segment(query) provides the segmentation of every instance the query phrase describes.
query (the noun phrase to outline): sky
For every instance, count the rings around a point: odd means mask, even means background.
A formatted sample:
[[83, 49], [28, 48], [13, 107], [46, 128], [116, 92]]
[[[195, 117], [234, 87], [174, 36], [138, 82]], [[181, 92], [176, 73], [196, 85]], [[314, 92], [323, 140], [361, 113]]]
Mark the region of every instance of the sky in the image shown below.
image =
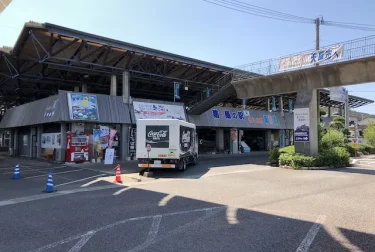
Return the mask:
[[[315, 48], [315, 25], [294, 23], [264, 18], [234, 11], [199, 0], [88, 0], [14, 0], [0, 15], [0, 45], [13, 46], [25, 22], [32, 21], [43, 23], [47, 22], [115, 39], [223, 65], [232, 67], [264, 60]], [[354, 1], [348, 0], [304, 0], [285, 0], [281, 1], [269, 0], [240, 0], [248, 3], [278, 11], [313, 19], [317, 17], [323, 16], [324, 20], [351, 23], [375, 24], [375, 18], [373, 14], [375, 7], [375, 1], [369, 0]], [[320, 41], [321, 46], [368, 36], [375, 35], [375, 32], [354, 30], [328, 26], [321, 26]], [[375, 83], [348, 86], [349, 94], [375, 100]], [[375, 114], [375, 103], [355, 110]]]

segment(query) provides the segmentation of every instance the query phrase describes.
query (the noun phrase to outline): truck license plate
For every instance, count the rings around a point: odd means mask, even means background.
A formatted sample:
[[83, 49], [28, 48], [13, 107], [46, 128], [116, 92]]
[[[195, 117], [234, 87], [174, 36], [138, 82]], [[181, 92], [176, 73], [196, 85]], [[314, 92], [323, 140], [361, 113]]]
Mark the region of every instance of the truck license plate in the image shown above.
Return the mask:
[[161, 164], [161, 161], [159, 160], [154, 160], [154, 164]]

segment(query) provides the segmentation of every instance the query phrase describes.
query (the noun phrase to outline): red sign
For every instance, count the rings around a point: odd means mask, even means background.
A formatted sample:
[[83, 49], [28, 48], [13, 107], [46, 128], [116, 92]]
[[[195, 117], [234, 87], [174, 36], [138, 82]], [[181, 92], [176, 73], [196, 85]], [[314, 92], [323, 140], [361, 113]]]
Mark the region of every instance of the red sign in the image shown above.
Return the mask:
[[353, 143], [357, 143], [357, 139], [355, 138], [352, 139]]
[[146, 147], [147, 152], [150, 152], [151, 150], [151, 145], [149, 144], [147, 144]]

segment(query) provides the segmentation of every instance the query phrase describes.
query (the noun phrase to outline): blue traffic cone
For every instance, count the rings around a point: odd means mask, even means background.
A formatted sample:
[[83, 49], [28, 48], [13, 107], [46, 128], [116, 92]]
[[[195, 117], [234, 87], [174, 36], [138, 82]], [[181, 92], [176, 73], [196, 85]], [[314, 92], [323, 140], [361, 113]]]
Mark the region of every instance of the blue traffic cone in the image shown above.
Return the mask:
[[52, 171], [49, 171], [47, 182], [46, 188], [45, 192], [51, 193], [49, 192], [54, 192], [54, 188], [52, 175]]
[[17, 164], [16, 163], [15, 167], [12, 179], [20, 179], [21, 178], [20, 173], [19, 165]]

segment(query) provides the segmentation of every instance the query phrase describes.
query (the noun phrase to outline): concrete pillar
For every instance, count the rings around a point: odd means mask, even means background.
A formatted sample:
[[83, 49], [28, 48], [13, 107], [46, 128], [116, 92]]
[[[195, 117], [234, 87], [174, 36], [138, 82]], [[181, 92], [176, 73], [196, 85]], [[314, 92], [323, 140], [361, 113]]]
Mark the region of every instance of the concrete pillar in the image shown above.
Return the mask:
[[269, 112], [271, 110], [270, 99], [271, 98], [267, 98], [266, 110]]
[[219, 150], [220, 151], [224, 151], [224, 130], [223, 128], [220, 128], [216, 129], [216, 146]]
[[122, 92], [123, 102], [126, 103], [130, 103], [130, 75], [128, 71], [124, 71], [122, 77]]
[[[9, 132], [9, 144], [8, 148], [14, 150], [14, 130], [11, 129]], [[13, 156], [13, 153], [12, 154]]]
[[78, 92], [76, 93], [80, 92], [80, 90], [79, 86], [75, 86], [74, 88], [74, 92]]
[[18, 133], [18, 129], [14, 129], [14, 136], [13, 145], [14, 151], [14, 155], [18, 155], [19, 151], [18, 150], [19, 147], [17, 146], [19, 146], [18, 141], [20, 140], [18, 140], [19, 138]]
[[112, 75], [111, 77], [110, 90], [110, 95], [112, 96], [116, 96], [117, 94], [117, 82], [116, 75]]
[[65, 156], [67, 144], [66, 142], [67, 136], [67, 124], [65, 123], [61, 123], [61, 148], [59, 152], [58, 150], [59, 154], [57, 158], [56, 156], [56, 160], [60, 162], [64, 162], [65, 160]]
[[36, 150], [37, 154], [36, 152], [36, 158], [40, 158], [41, 148], [41, 137], [43, 129], [43, 125], [38, 125], [37, 127], [37, 131], [36, 135], [37, 135]]
[[343, 106], [340, 106], [339, 109], [339, 115], [342, 116], [343, 116]]
[[304, 154], [310, 156], [314, 156], [318, 154], [318, 124], [319, 120], [318, 103], [318, 99], [319, 91], [315, 89], [313, 90], [306, 90], [297, 92], [297, 98], [295, 108], [295, 117], [296, 115], [296, 109], [303, 108], [309, 108], [309, 114], [309, 128], [309, 142], [295, 142], [295, 149], [296, 153]]
[[327, 115], [329, 119], [331, 116], [331, 106], [328, 106], [328, 110]]
[[88, 92], [87, 88], [87, 84], [82, 84], [82, 93], [87, 93]]
[[121, 124], [121, 131], [120, 138], [121, 138], [120, 142], [121, 160], [124, 161], [128, 160], [129, 156], [129, 125], [125, 124]]

